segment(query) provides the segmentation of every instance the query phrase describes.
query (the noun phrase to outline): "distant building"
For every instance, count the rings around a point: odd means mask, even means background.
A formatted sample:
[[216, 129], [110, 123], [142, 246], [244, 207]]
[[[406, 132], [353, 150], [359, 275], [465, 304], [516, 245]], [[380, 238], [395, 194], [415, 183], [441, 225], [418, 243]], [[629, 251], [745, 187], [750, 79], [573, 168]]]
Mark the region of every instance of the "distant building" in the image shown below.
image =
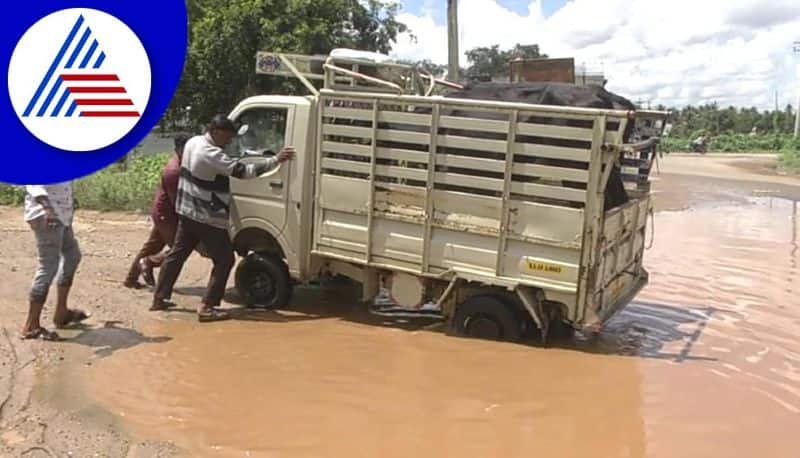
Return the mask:
[[605, 86], [606, 80], [604, 73], [593, 69], [587, 69], [586, 65], [576, 72], [574, 58], [549, 58], [521, 59], [517, 58], [510, 62], [510, 82], [517, 82], [525, 81], [532, 82], [558, 82], [571, 83], [579, 85], [594, 85]]

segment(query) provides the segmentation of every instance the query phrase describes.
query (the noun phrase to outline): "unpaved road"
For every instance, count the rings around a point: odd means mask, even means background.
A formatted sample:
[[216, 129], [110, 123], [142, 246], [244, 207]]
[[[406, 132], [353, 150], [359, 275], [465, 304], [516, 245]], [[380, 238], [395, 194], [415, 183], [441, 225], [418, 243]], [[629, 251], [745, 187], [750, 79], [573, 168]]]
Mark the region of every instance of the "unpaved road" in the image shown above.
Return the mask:
[[800, 199], [800, 180], [770, 173], [770, 157], [669, 156], [661, 160], [657, 181], [656, 245], [646, 256], [652, 284], [598, 336], [585, 336], [554, 349], [454, 339], [418, 326], [386, 323], [364, 315], [348, 287], [298, 290], [295, 312], [240, 314], [238, 320], [208, 325], [195, 323], [192, 313], [210, 269], [206, 261], [193, 256], [182, 274], [177, 301], [185, 310], [162, 314], [146, 312], [151, 293], [120, 287], [131, 257], [147, 234], [148, 221], [140, 215], [80, 211], [75, 226], [84, 254], [71, 303], [95, 314], [85, 327], [61, 333], [67, 340], [59, 343], [21, 342], [15, 337], [24, 318], [27, 289], [35, 264], [35, 246], [18, 208], [0, 208], [0, 456], [588, 456], [798, 456], [800, 417], [800, 262], [795, 199]]

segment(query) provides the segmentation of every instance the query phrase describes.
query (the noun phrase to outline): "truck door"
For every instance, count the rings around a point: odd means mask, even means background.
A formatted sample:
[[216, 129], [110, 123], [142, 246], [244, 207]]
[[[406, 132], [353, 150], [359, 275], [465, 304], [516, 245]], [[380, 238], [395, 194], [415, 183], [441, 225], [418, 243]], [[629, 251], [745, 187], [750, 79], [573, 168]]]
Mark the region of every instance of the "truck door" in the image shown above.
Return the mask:
[[[293, 232], [285, 227], [288, 222], [287, 213], [289, 202], [288, 169], [292, 166], [290, 161], [256, 178], [242, 180], [231, 178], [230, 184], [233, 200], [232, 217], [236, 218], [235, 212], [243, 218], [258, 218], [261, 227], [266, 226], [276, 238], [286, 240], [285, 246], [296, 247]], [[239, 125], [246, 126], [226, 149], [226, 153], [245, 162], [257, 161], [259, 157], [269, 157], [287, 145], [287, 140], [292, 138], [294, 107], [290, 105], [281, 105], [267, 106], [259, 104], [255, 106], [245, 106], [231, 114], [231, 119]]]

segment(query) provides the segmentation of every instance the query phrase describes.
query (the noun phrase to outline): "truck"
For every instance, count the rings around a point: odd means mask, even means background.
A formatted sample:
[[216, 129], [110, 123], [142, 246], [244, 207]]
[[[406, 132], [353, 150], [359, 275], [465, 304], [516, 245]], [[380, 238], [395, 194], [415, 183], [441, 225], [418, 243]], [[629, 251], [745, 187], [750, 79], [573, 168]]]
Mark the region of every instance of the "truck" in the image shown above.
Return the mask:
[[537, 330], [543, 339], [581, 329], [597, 329], [623, 308], [649, 282], [643, 259], [652, 204], [648, 186], [629, 186], [627, 202], [614, 208], [604, 208], [604, 195], [610, 171], [624, 157], [654, 144], [624, 144], [624, 130], [638, 115], [633, 111], [582, 108], [460, 99], [432, 95], [436, 86], [460, 87], [410, 67], [360, 53], [333, 52], [328, 56], [303, 56], [259, 52], [257, 70], [261, 73], [296, 77], [311, 92], [308, 96], [260, 95], [243, 99], [228, 116], [242, 128], [226, 152], [250, 162], [290, 144], [296, 148], [296, 158], [252, 180], [231, 179], [230, 237], [241, 260], [235, 271], [235, 285], [247, 304], [275, 309], [289, 305], [293, 286], [329, 276], [344, 276], [361, 284], [361, 298], [370, 304], [384, 290], [398, 308], [433, 313], [446, 321], [448, 330], [457, 335], [514, 341]]

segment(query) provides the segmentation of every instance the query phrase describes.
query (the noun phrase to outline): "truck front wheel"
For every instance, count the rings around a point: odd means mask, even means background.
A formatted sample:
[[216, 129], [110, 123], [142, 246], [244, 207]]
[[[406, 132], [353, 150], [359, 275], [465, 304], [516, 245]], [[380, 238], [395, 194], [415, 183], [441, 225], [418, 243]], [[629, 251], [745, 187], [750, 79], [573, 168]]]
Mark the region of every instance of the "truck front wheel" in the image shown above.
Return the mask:
[[284, 261], [273, 255], [257, 253], [251, 253], [240, 262], [235, 273], [235, 285], [245, 304], [249, 307], [257, 307], [269, 309], [274, 309], [286, 306], [290, 302], [292, 287], [287, 267]]
[[457, 306], [450, 325], [452, 332], [460, 336], [479, 338], [494, 340], [519, 341], [522, 333], [522, 324], [518, 315], [511, 306], [495, 296], [487, 295], [477, 295], [469, 298]]

